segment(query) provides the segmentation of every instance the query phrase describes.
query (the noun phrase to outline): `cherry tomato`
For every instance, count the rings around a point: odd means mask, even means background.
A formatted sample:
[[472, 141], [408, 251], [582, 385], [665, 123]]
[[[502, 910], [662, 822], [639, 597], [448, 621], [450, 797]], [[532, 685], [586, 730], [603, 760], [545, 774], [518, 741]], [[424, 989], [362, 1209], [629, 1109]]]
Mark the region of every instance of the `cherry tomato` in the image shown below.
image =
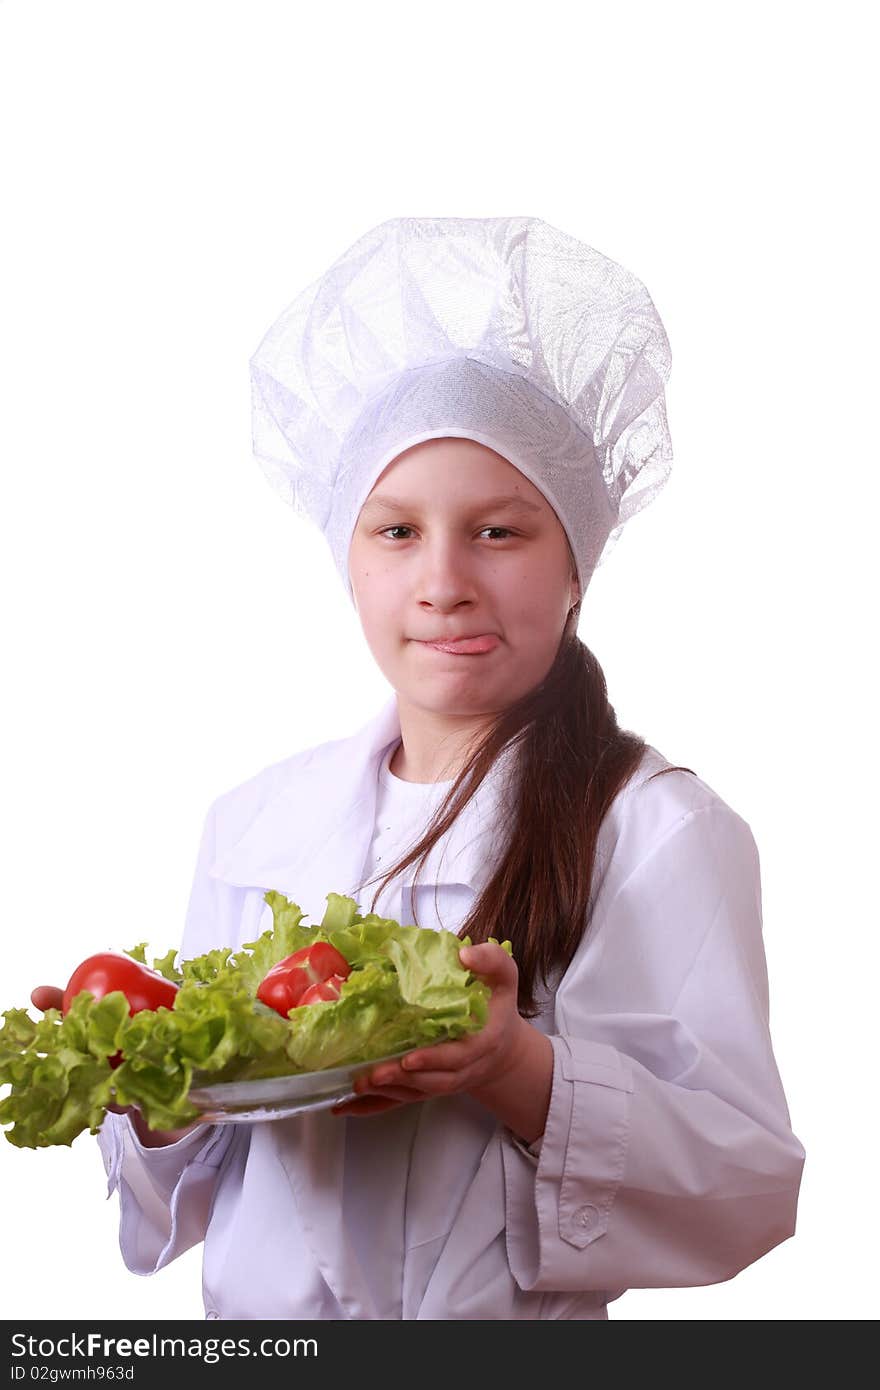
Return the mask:
[[[62, 1014], [66, 1014], [77, 994], [86, 989], [97, 999], [116, 990], [121, 990], [128, 999], [130, 1016], [144, 1009], [154, 1010], [162, 1006], [172, 1009], [179, 986], [130, 957], [119, 953], [106, 952], [93, 955], [82, 962], [73, 973], [62, 996]], [[123, 1060], [123, 1053], [119, 1052], [109, 1059], [111, 1067], [117, 1067]]]
[[343, 980], [349, 975], [351, 967], [339, 951], [328, 942], [317, 942], [293, 953], [277, 964], [266, 974], [257, 991], [257, 997], [284, 1017], [302, 1002], [302, 995], [314, 985], [322, 983], [334, 975]]

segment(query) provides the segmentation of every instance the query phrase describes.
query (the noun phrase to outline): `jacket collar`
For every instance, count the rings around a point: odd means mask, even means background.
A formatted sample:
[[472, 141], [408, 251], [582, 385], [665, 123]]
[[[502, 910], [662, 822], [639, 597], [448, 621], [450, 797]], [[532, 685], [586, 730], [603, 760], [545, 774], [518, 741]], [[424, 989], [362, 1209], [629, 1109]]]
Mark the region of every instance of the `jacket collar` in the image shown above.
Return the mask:
[[[354, 897], [365, 914], [376, 886], [373, 881], [364, 891], [366, 902], [358, 896], [374, 826], [380, 764], [389, 747], [400, 740], [401, 731], [396, 694], [392, 694], [379, 711], [351, 736], [321, 744], [291, 759], [280, 788], [271, 794], [238, 840], [219, 847], [208, 875], [234, 885], [277, 890], [294, 900], [316, 926], [323, 917], [328, 892]], [[457, 817], [443, 841], [432, 849], [419, 876], [419, 884], [462, 883], [479, 893], [492, 874], [497, 835], [502, 826], [501, 799], [508, 774], [513, 771], [515, 749], [508, 744], [461, 815]], [[403, 887], [411, 883], [417, 866], [412, 865], [400, 876]]]

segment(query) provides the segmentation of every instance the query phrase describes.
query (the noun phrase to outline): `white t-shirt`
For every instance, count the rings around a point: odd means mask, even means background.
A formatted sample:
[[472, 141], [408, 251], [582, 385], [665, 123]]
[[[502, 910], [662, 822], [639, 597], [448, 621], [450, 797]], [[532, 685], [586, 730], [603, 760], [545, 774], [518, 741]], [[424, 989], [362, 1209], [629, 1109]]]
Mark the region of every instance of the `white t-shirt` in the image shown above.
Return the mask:
[[396, 875], [379, 895], [374, 909], [371, 905], [378, 881], [370, 882], [376, 874], [380, 877], [418, 842], [455, 779], [432, 783], [418, 783], [403, 780], [391, 771], [390, 764], [400, 743], [390, 745], [379, 767], [376, 811], [373, 835], [360, 881], [365, 886], [357, 898], [363, 914], [374, 910], [378, 915], [408, 924], [413, 924], [413, 896], [419, 926], [457, 931], [474, 895], [464, 884], [459, 902], [453, 903], [453, 909], [460, 907], [462, 912], [440, 911], [427, 869], [423, 869], [413, 892], [404, 880], [412, 875], [416, 866], [412, 865], [401, 875]]

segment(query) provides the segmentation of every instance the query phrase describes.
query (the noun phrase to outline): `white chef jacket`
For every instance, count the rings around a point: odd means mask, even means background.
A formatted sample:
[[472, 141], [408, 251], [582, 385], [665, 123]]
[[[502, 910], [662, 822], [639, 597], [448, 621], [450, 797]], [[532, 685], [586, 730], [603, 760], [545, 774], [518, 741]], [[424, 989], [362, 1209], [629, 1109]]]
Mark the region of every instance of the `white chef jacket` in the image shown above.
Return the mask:
[[[702, 1285], [727, 1280], [793, 1234], [805, 1151], [794, 1134], [771, 1043], [758, 853], [748, 824], [697, 776], [679, 771], [647, 780], [670, 762], [649, 745], [636, 773], [615, 798], [600, 827], [587, 930], [567, 970], [551, 978], [535, 1021], [553, 1046], [552, 1088], [544, 1135], [529, 1147], [468, 1094], [435, 1097], [362, 1118], [319, 1111], [270, 1122], [204, 1126], [163, 1149], [140, 1145], [127, 1117], [108, 1113], [98, 1136], [110, 1193], [120, 1193], [120, 1251], [129, 1270], [149, 1276], [201, 1240], [206, 1317], [229, 1319], [607, 1319], [607, 1304], [630, 1288]], [[382, 769], [401, 735], [395, 695], [357, 733], [292, 755], [215, 799], [206, 817], [181, 945], [184, 959], [221, 945], [237, 949], [272, 923], [264, 892], [278, 889], [319, 924], [330, 890], [352, 896], [366, 912], [375, 887], [358, 892], [370, 869]], [[416, 891], [419, 924], [436, 885], [441, 916], [455, 931], [494, 869], [506, 825], [500, 795], [515, 750], [505, 749], [472, 801], [428, 857]], [[387, 1204], [382, 1243], [357, 1218], [370, 1202]], [[400, 920], [410, 920], [412, 865], [400, 883]]]

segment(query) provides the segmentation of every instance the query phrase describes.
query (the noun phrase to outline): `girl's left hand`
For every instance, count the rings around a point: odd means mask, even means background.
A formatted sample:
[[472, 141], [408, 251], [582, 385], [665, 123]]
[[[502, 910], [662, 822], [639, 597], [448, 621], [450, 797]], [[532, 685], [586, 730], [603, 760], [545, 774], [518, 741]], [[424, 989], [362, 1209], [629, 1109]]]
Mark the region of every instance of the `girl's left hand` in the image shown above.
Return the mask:
[[460, 962], [491, 988], [487, 1022], [479, 1032], [460, 1039], [417, 1049], [394, 1061], [381, 1063], [355, 1082], [354, 1089], [363, 1097], [330, 1108], [333, 1114], [369, 1115], [403, 1104], [421, 1101], [430, 1097], [485, 1087], [499, 1080], [516, 1065], [518, 1046], [523, 1029], [530, 1027], [517, 1010], [518, 972], [517, 964], [499, 944], [483, 943], [460, 949]]

